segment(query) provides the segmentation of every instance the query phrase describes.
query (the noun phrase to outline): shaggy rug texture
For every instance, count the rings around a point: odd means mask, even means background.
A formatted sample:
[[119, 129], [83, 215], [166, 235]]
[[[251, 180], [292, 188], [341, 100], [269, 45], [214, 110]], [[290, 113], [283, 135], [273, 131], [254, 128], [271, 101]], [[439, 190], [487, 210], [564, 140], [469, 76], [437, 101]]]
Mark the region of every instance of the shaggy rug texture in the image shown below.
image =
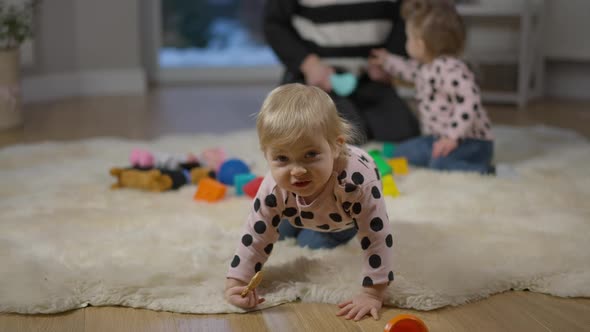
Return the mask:
[[[151, 193], [128, 189], [114, 191], [109, 189], [114, 180], [107, 172], [111, 166], [127, 166], [129, 152], [136, 147], [175, 154], [197, 153], [209, 147], [224, 147], [230, 155], [251, 162], [256, 173], [264, 174], [266, 167], [258, 148], [254, 131], [244, 131], [222, 136], [176, 136], [144, 141], [103, 138], [64, 143], [56, 142], [12, 146], [0, 150], [0, 312], [53, 313], [86, 306], [118, 305], [179, 312], [202, 313], [241, 312], [225, 302], [223, 296], [225, 274], [239, 238], [250, 200], [230, 194], [222, 202], [211, 204], [192, 201], [195, 186], [186, 186], [177, 191]], [[573, 132], [545, 127], [497, 127], [497, 149], [498, 177], [413, 169], [408, 176], [396, 178], [402, 196], [385, 198], [394, 233], [395, 280], [388, 290], [387, 305], [425, 310], [469, 302], [511, 289], [523, 289], [566, 297], [590, 297], [590, 251], [588, 247], [590, 231], [590, 143]], [[279, 242], [264, 269], [265, 277], [258, 291], [267, 299], [262, 308], [292, 301], [336, 303], [352, 296], [360, 287], [360, 245], [355, 241], [332, 250], [312, 250], [296, 247], [293, 242]]]

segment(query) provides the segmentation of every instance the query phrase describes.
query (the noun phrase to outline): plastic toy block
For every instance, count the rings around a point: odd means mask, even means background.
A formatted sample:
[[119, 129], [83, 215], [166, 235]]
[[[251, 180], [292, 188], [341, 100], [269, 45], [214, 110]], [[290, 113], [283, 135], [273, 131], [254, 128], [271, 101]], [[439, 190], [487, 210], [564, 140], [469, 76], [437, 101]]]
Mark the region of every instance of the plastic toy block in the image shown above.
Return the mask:
[[425, 323], [419, 318], [413, 315], [407, 314], [400, 314], [391, 319], [384, 328], [384, 332], [428, 332], [428, 329]]
[[409, 171], [407, 159], [403, 157], [398, 157], [400, 158], [394, 158], [389, 160], [388, 163], [392, 168], [393, 170], [393, 174], [396, 175], [404, 175], [408, 174]]
[[213, 169], [214, 171], [218, 172], [220, 167], [223, 163], [227, 157], [225, 150], [221, 148], [211, 148], [204, 150], [201, 154], [201, 159], [203, 162], [205, 164], [203, 165]]
[[234, 176], [235, 193], [238, 196], [244, 195], [243, 187], [249, 182], [255, 179], [256, 175], [249, 173], [247, 174], [238, 174]]
[[371, 156], [375, 162], [381, 176], [385, 176], [386, 174], [390, 174], [392, 171], [392, 169], [387, 162], [380, 151], [378, 150], [372, 150], [368, 152]]
[[219, 182], [213, 179], [209, 178], [204, 178], [199, 181], [197, 190], [194, 196], [194, 200], [202, 200], [210, 202], [215, 202], [220, 200], [224, 197], [226, 190], [226, 186]]
[[259, 188], [264, 178], [262, 177], [257, 177], [249, 182], [245, 185], [244, 185], [242, 190], [243, 190], [245, 194], [252, 198], [255, 198]]
[[395, 197], [400, 195], [400, 193], [391, 174], [386, 174], [388, 175], [383, 176], [382, 180], [383, 188], [383, 194], [389, 196]]
[[394, 156], [395, 150], [395, 145], [392, 143], [387, 143], [387, 142], [383, 144], [383, 155], [388, 158], [392, 158]]

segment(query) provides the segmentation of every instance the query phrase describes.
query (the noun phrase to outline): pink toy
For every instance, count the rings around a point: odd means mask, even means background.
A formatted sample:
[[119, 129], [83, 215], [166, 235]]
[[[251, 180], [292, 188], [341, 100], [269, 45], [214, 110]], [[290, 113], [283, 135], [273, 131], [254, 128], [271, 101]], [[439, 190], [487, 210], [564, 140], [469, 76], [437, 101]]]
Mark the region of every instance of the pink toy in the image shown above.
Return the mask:
[[263, 177], [258, 177], [244, 185], [242, 191], [252, 198], [255, 198], [259, 188], [263, 180]]
[[133, 149], [130, 155], [130, 159], [131, 165], [135, 167], [148, 168], [152, 168], [154, 164], [154, 158], [153, 154], [148, 151], [142, 149], [136, 148], [137, 149]]
[[221, 148], [211, 148], [204, 150], [201, 154], [201, 159], [205, 166], [214, 169], [217, 173], [220, 167], [225, 160], [226, 156], [225, 150]]

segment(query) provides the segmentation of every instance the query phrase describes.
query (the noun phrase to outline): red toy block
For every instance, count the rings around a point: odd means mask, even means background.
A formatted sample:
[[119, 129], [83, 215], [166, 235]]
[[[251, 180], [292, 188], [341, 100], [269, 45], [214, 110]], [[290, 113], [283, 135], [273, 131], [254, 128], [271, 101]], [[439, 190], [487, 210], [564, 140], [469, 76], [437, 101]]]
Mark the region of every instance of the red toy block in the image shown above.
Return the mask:
[[225, 196], [226, 190], [226, 186], [219, 182], [213, 179], [209, 178], [204, 178], [199, 181], [197, 190], [194, 196], [195, 201], [202, 200], [210, 202], [215, 202], [221, 200]]
[[264, 178], [262, 177], [257, 177], [243, 186], [243, 192], [247, 194], [250, 198], [255, 198], [258, 190]]

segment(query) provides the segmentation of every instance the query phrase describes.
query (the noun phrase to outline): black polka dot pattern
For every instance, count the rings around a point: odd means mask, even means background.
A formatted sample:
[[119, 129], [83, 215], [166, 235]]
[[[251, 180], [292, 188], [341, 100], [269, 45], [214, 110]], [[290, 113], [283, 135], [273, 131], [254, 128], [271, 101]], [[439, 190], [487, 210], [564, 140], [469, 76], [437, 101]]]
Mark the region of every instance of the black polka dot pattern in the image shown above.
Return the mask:
[[381, 258], [379, 255], [375, 254], [374, 254], [369, 257], [369, 265], [373, 268], [375, 269], [380, 267], [381, 265]]
[[354, 184], [350, 183], [346, 183], [345, 186], [345, 192], [349, 193], [355, 191], [357, 188], [358, 187]]
[[278, 227], [280, 223], [281, 219], [279, 215], [275, 215], [272, 220], [272, 226], [274, 227]]
[[358, 215], [359, 214], [362, 212], [362, 207], [361, 203], [357, 202], [352, 205], [352, 211], [353, 213]]
[[259, 234], [264, 234], [266, 230], [267, 227], [265, 222], [260, 220], [261, 221], [257, 221], [254, 225], [254, 230]]
[[345, 211], [349, 211], [350, 208], [352, 204], [352, 203], [347, 201], [343, 203], [342, 206]]
[[300, 217], [298, 216], [294, 219], [294, 223], [296, 226], [303, 227], [303, 225]]
[[370, 225], [371, 230], [375, 231], [373, 232], [378, 232], [382, 230], [384, 226], [382, 218], [376, 217], [371, 220]]
[[367, 277], [364, 277], [362, 284], [364, 287], [373, 286], [373, 281], [370, 277], [366, 276]]
[[339, 182], [343, 182], [341, 181], [345, 179], [347, 175], [346, 171], [343, 170], [338, 176], [337, 178]]
[[275, 195], [273, 194], [269, 194], [271, 195], [266, 196], [265, 201], [265, 205], [272, 208], [277, 206], [277, 199]]
[[330, 226], [328, 224], [325, 224], [317, 226], [319, 229], [328, 230], [330, 229]]
[[242, 237], [241, 241], [243, 245], [247, 247], [251, 245], [253, 242], [253, 238], [250, 234], [246, 234]]
[[387, 247], [391, 248], [393, 245], [393, 238], [391, 234], [390, 234], [385, 238]]
[[255, 266], [254, 268], [255, 272], [259, 272], [260, 271], [262, 267], [262, 263], [258, 262]]
[[237, 268], [235, 267], [239, 266], [240, 262], [240, 259], [236, 254], [233, 258], [232, 262], [231, 263], [231, 267], [233, 268]]
[[335, 222], [342, 222], [342, 216], [340, 214], [336, 213], [333, 213], [329, 214], [330, 219]]
[[361, 241], [361, 246], [363, 250], [367, 250], [370, 247], [371, 243], [370, 239], [367, 237], [363, 237], [363, 239]]
[[371, 195], [372, 193], [373, 198], [377, 199], [381, 198], [381, 194], [379, 188], [377, 186], [373, 186], [371, 190]]
[[254, 211], [257, 212], [259, 211], [261, 204], [259, 199], [257, 197], [254, 202]]
[[301, 213], [301, 217], [305, 219], [313, 219], [314, 217], [314, 216], [313, 212], [307, 211], [302, 211]]
[[270, 255], [272, 251], [273, 247], [273, 244], [272, 243], [268, 245], [264, 248], [265, 253], [268, 255]]
[[364, 176], [359, 172], [354, 172], [351, 178], [354, 184], [359, 185], [361, 185], [364, 181]]
[[388, 275], [388, 279], [389, 281], [393, 281], [394, 279], [394, 275], [393, 271], [390, 271]]
[[297, 211], [297, 209], [292, 207], [289, 207], [283, 211], [283, 215], [287, 217], [292, 217], [296, 215]]

